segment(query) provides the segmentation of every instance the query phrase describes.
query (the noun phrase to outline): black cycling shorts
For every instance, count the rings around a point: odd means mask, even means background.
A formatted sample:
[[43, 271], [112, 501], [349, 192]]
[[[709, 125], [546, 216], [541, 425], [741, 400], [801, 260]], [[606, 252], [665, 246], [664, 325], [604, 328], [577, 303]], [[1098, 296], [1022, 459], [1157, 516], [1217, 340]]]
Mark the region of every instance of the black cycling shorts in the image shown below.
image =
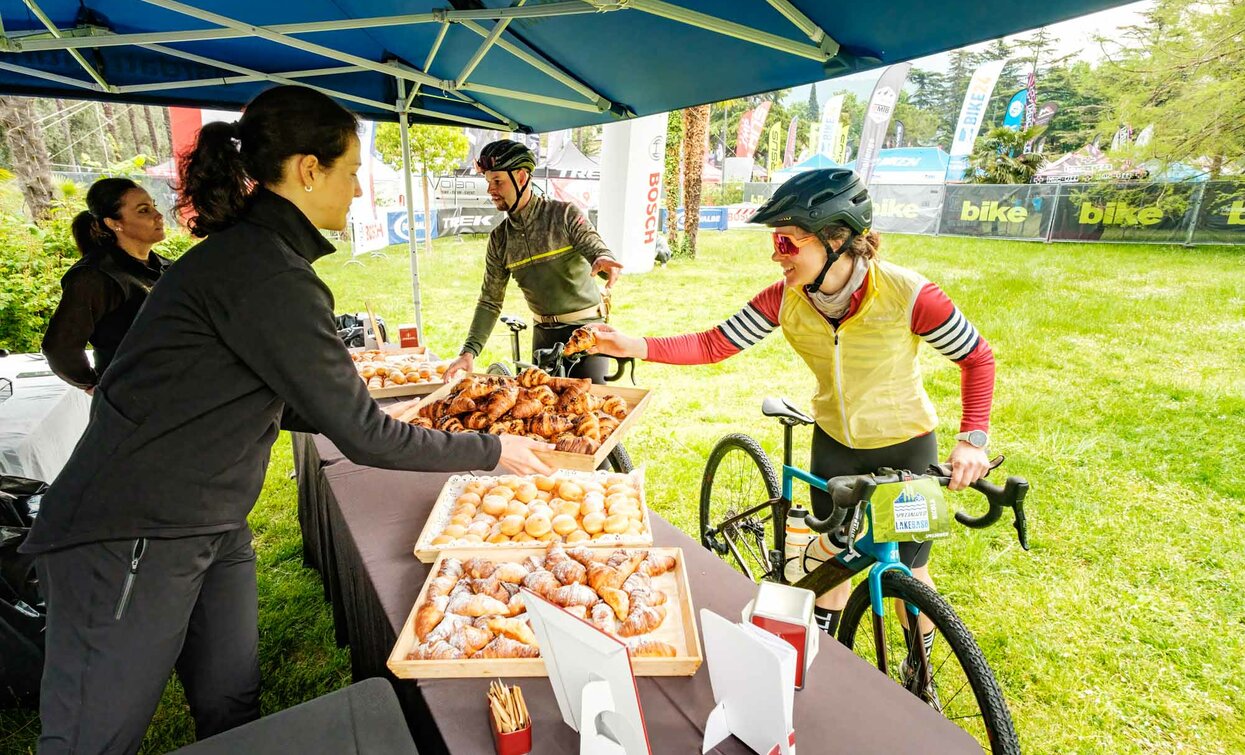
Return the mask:
[[[917, 474], [924, 473], [929, 466], [938, 462], [937, 440], [934, 431], [891, 446], [873, 449], [855, 449], [842, 445], [814, 424], [814, 435], [811, 454], [810, 472], [825, 479], [843, 475], [857, 475], [875, 472], [882, 467], [905, 469]], [[927, 564], [932, 543], [903, 542], [899, 544], [899, 555], [902, 562], [909, 567], [921, 567]], [[833, 505], [829, 494], [816, 488], [810, 488], [814, 514], [819, 518], [825, 518], [833, 512]]]

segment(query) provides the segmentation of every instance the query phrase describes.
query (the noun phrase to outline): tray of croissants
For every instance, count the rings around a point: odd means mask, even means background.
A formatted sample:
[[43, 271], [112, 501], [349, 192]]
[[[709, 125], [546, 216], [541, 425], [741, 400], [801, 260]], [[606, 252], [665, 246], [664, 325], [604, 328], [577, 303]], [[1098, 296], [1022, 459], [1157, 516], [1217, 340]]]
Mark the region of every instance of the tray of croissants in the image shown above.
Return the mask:
[[557, 450], [536, 452], [538, 456], [555, 468], [590, 471], [598, 468], [639, 416], [649, 399], [648, 389], [593, 385], [589, 379], [555, 377], [533, 366], [515, 377], [472, 373], [459, 376], [441, 388], [394, 414], [398, 419], [424, 427], [455, 432], [476, 432], [523, 435], [554, 444]]
[[537, 640], [526, 615], [522, 589], [529, 589], [584, 621], [622, 640], [628, 648], [636, 675], [646, 676], [693, 676], [703, 659], [681, 548], [590, 548], [553, 542], [542, 548], [513, 549], [503, 552], [474, 551], [441, 554], [433, 564], [428, 578], [388, 659], [388, 668], [399, 678], [514, 676], [546, 676], [546, 669]]
[[442, 551], [473, 550], [493, 550], [518, 547], [542, 547], [550, 542], [597, 547], [642, 547], [652, 545], [652, 532], [644, 492], [644, 468], [626, 472], [560, 470], [553, 475], [503, 476], [454, 475], [446, 482], [414, 547], [416, 557], [428, 564]]
[[450, 362], [429, 360], [424, 346], [395, 349], [351, 349], [351, 356], [359, 376], [366, 384], [370, 395], [374, 398], [383, 398], [428, 395], [445, 385], [444, 373]]

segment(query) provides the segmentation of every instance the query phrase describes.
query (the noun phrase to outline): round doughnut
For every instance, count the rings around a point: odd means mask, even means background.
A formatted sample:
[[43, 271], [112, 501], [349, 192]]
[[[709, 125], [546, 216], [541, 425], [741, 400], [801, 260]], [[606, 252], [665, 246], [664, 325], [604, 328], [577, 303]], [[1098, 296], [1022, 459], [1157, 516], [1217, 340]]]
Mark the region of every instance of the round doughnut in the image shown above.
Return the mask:
[[565, 514], [561, 514], [554, 517], [551, 522], [553, 530], [559, 535], [566, 535], [580, 528], [575, 517]]
[[480, 535], [473, 533], [469, 533], [462, 538], [465, 542], [475, 544], [483, 544], [483, 539]]
[[581, 501], [584, 496], [584, 489], [576, 481], [566, 480], [560, 483], [557, 488], [557, 493], [558, 497], [568, 500]]
[[630, 519], [624, 515], [611, 515], [605, 520], [604, 531], [610, 534], [618, 534], [625, 533], [630, 524]]
[[482, 539], [488, 535], [491, 528], [489, 524], [484, 522], [475, 522], [467, 527], [467, 533], [478, 535]]
[[537, 475], [533, 478], [533, 482], [539, 491], [551, 491], [557, 486], [557, 481], [552, 477], [541, 475]]
[[517, 515], [508, 515], [500, 520], [499, 524], [501, 533], [511, 537], [515, 536], [524, 530], [525, 518]]
[[532, 514], [525, 520], [525, 531], [532, 536], [538, 538], [542, 535], [549, 533], [552, 529], [552, 525], [549, 517], [541, 514]]
[[535, 485], [529, 482], [524, 482], [515, 489], [515, 499], [525, 503], [531, 502], [539, 492]]
[[449, 544], [453, 541], [453, 538], [448, 535], [443, 534], [435, 538], [431, 541], [431, 546], [437, 546]]
[[551, 520], [554, 515], [554, 510], [549, 506], [543, 503], [539, 504], [535, 503], [529, 506], [529, 516], [534, 515], [541, 515]]
[[482, 499], [481, 508], [483, 512], [493, 516], [498, 516], [502, 515], [507, 511], [509, 504], [509, 500], [500, 496], [489, 494]]
[[444, 529], [443, 534], [452, 538], [460, 538], [466, 534], [466, 523], [451, 523]]
[[486, 538], [486, 542], [496, 544], [509, 543], [512, 539], [507, 535], [499, 532], [495, 534], [490, 534], [488, 538]]
[[566, 515], [577, 519], [581, 511], [581, 504], [577, 502], [564, 500], [553, 506], [552, 510], [555, 515]]
[[510, 487], [503, 485], [499, 485], [494, 487], [489, 491], [488, 495], [493, 495], [501, 497], [508, 501], [514, 499], [515, 495], [515, 491]]
[[528, 505], [518, 501], [511, 501], [508, 505], [505, 512], [506, 515], [517, 515], [525, 518], [530, 514]]
[[456, 514], [451, 517], [449, 523], [452, 525], [456, 524], [461, 525], [465, 528], [471, 521], [472, 517], [465, 514]]
[[521, 543], [530, 543], [535, 541], [535, 538], [526, 532], [522, 532], [512, 538], [512, 542]]
[[602, 512], [594, 511], [585, 514], [582, 519], [582, 527], [587, 533], [594, 534], [602, 532], [607, 517]]
[[582, 529], [577, 529], [569, 533], [565, 538], [565, 542], [568, 544], [574, 544], [587, 541], [591, 539], [589, 533]]
[[464, 494], [469, 493], [479, 496], [483, 496], [490, 486], [481, 480], [474, 480], [464, 485]]
[[475, 493], [464, 493], [455, 500], [456, 505], [470, 504], [477, 507], [480, 505], [481, 500], [481, 496]]

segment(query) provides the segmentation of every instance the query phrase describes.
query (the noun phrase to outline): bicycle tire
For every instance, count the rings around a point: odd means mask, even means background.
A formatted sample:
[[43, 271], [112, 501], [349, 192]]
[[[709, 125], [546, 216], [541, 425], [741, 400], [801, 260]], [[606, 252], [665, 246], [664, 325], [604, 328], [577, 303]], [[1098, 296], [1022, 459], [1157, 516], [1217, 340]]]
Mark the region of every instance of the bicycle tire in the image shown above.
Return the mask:
[[[990, 750], [994, 754], [1019, 755], [1020, 747], [1015, 728], [1001, 690], [983, 654], [971, 633], [940, 594], [913, 577], [894, 570], [883, 573], [881, 581], [884, 599], [898, 599], [915, 605], [931, 622], [950, 650], [941, 662], [932, 656], [929, 663], [940, 672], [950, 656], [954, 655], [977, 703]], [[871, 605], [867, 581], [861, 582], [851, 595], [841, 616], [838, 634], [839, 641], [854, 651], [856, 633], [863, 627], [869, 638], [873, 636]], [[897, 649], [889, 665], [897, 670], [905, 652]], [[956, 723], [956, 717], [948, 715], [945, 707], [938, 711]], [[949, 706], [959, 694], [959, 689], [950, 701], [939, 705]], [[956, 724], [973, 734], [966, 724]], [[870, 661], [876, 666], [876, 651]], [[942, 656], [937, 648], [932, 655]], [[893, 618], [893, 610], [887, 616]]]
[[606, 460], [609, 467], [616, 473], [628, 473], [634, 470], [634, 465], [628, 451], [620, 441], [611, 451]]
[[505, 364], [501, 362], [490, 364], [486, 371], [487, 374], [491, 375], [495, 375], [513, 377], [515, 373]]
[[[783, 525], [776, 522], [776, 512], [770, 511], [768, 533], [762, 535], [764, 560], [756, 565], [765, 569], [763, 573], [754, 575], [749, 567], [723, 543], [719, 544], [710, 531], [714, 524], [714, 486], [719, 477], [719, 469], [727, 459], [738, 458], [746, 466], [750, 461], [765, 489], [753, 491], [751, 483], [746, 491], [725, 491], [725, 480], [717, 487], [728, 504], [725, 513], [743, 511], [766, 500], [780, 498], [781, 490], [778, 477], [768, 456], [754, 439], [744, 434], [734, 433], [721, 438], [710, 453], [702, 478], [699, 511], [700, 537], [702, 546], [716, 553], [754, 581], [764, 579], [773, 567], [768, 560], [769, 549], [777, 547], [775, 527]], [[764, 520], [757, 520], [754, 526], [759, 526], [763, 532], [766, 528]], [[723, 538], [728, 542], [731, 536], [724, 533]], [[757, 562], [758, 556], [753, 552], [753, 560]]]

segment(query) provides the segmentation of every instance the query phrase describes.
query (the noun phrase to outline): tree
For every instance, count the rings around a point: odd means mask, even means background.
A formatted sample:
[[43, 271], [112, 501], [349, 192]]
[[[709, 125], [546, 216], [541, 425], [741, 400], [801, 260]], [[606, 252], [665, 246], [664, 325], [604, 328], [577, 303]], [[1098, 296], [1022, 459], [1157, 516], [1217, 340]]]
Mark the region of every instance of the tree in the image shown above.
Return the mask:
[[679, 248], [678, 239], [679, 227], [677, 221], [677, 211], [681, 197], [681, 171], [680, 167], [683, 150], [683, 127], [684, 119], [682, 111], [676, 110], [668, 113], [667, 133], [665, 145], [665, 161], [663, 177], [663, 189], [667, 214], [667, 228], [669, 248], [672, 253]]
[[905, 144], [920, 146], [932, 146], [936, 144], [935, 137], [938, 124], [937, 116], [934, 112], [917, 106], [913, 101], [913, 96], [906, 91], [901, 91], [888, 132], [888, 137], [893, 143], [895, 135], [897, 122], [903, 122], [905, 130]]
[[[461, 129], [442, 126], [416, 124], [408, 127], [413, 170], [418, 165], [421, 177], [424, 203], [425, 247], [427, 251], [432, 252], [431, 204], [430, 197], [430, 178], [452, 172], [462, 163], [469, 151], [469, 142]], [[401, 135], [397, 124], [385, 123], [376, 126], [375, 149], [386, 163], [398, 170], [402, 169]], [[408, 202], [414, 201], [412, 197], [407, 197]], [[415, 229], [409, 229], [412, 236]]]
[[1039, 106], [1045, 102], [1056, 102], [1060, 107], [1046, 130], [1043, 151], [1058, 154], [1074, 151], [1090, 142], [1111, 109], [1110, 97], [1104, 89], [1104, 79], [1086, 62], [1080, 61], [1047, 69], [1039, 84]]
[[684, 176], [685, 240], [683, 251], [689, 257], [695, 258], [702, 185], [702, 171], [705, 158], [706, 129], [709, 113], [709, 105], [701, 105], [684, 110]]
[[1156, 125], [1149, 153], [1165, 162], [1206, 160], [1213, 179], [1219, 177], [1228, 165], [1245, 154], [1245, 5], [1237, 0], [1158, 0], [1144, 15], [1144, 23], [1124, 30], [1118, 40], [1102, 40], [1109, 57], [1101, 67], [1114, 103], [1100, 125], [1105, 129], [1121, 123], [1132, 124], [1137, 131], [1150, 122]]
[[1045, 157], [1035, 152], [1023, 153], [1024, 144], [1040, 136], [1045, 127], [1034, 127], [1018, 131], [1009, 128], [997, 127], [990, 130], [984, 138], [979, 138], [969, 159], [969, 182], [988, 184], [1021, 184], [1030, 183], [1033, 177], [1045, 162]]
[[148, 151], [143, 149], [138, 128], [138, 123], [135, 112], [137, 106], [129, 105], [123, 105], [127, 118], [130, 129], [130, 140], [135, 154], [144, 153], [148, 153]]
[[153, 117], [153, 108], [145, 105], [142, 109], [151, 146], [151, 152], [153, 159], [158, 161], [161, 154], [160, 145]]
[[0, 128], [4, 128], [4, 138], [15, 174], [21, 186], [26, 206], [35, 222], [40, 224], [49, 218], [52, 210], [53, 190], [48, 152], [38, 120], [33, 99], [4, 96], [0, 98]]

